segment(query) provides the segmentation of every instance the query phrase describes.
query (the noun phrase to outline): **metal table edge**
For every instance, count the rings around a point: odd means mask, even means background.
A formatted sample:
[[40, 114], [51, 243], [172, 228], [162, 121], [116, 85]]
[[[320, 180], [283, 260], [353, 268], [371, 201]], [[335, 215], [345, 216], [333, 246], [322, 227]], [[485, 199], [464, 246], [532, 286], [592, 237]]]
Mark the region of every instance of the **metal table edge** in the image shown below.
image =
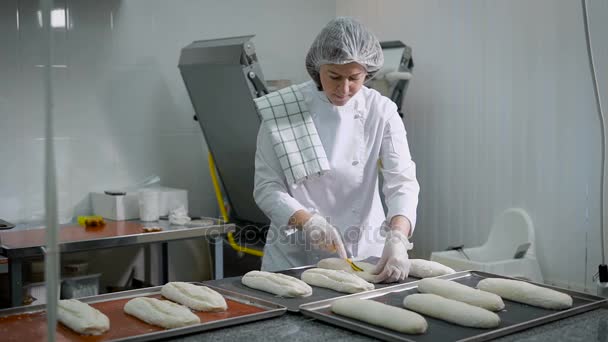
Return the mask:
[[[217, 237], [235, 231], [237, 225], [229, 223], [230, 224], [217, 225], [202, 227], [190, 227], [182, 229], [169, 231], [134, 234], [132, 235], [107, 237], [95, 239], [60, 242], [59, 247], [61, 253], [66, 253], [127, 246], [142, 244], [166, 242], [195, 238], [206, 237]], [[0, 254], [9, 258], [20, 258], [40, 256], [44, 254], [43, 253], [40, 246], [16, 247], [12, 247], [1, 244]], [[200, 234], [200, 230], [211, 230], [206, 234]]]

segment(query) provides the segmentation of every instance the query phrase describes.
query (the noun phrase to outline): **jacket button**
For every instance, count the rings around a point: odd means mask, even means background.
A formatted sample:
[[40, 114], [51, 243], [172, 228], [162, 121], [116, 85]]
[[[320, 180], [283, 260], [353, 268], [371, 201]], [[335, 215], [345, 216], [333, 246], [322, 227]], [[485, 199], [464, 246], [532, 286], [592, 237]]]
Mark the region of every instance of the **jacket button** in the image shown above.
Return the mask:
[[353, 161], [352, 164], [354, 166], [358, 165], [359, 163], [359, 161]]

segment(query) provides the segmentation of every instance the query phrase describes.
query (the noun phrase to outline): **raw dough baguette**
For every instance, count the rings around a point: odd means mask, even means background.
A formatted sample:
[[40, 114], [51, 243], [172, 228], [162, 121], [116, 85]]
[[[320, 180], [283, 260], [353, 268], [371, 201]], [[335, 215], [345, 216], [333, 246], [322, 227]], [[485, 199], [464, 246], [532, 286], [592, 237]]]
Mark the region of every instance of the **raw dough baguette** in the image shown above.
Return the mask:
[[407, 310], [371, 300], [353, 298], [337, 299], [331, 306], [331, 309], [334, 313], [389, 329], [408, 334], [421, 334], [425, 332], [428, 326], [426, 320], [421, 315]]
[[425, 293], [430, 293], [483, 308], [492, 311], [499, 311], [503, 309], [505, 305], [500, 296], [473, 288], [456, 282], [442, 279], [432, 278], [426, 278], [428, 279], [423, 279], [418, 282], [418, 291]]
[[420, 259], [411, 259], [411, 266], [409, 276], [420, 278], [434, 277], [442, 275], [456, 273], [453, 269], [437, 262]]
[[[321, 268], [339, 270], [343, 270], [352, 273], [369, 282], [378, 284], [377, 275], [372, 273], [376, 266], [369, 263], [356, 261], [355, 264], [364, 270], [363, 272], [354, 271], [346, 260], [338, 258], [328, 258], [320, 260], [317, 264], [317, 268]], [[455, 273], [456, 272], [452, 269], [439, 263], [422, 259], [411, 259], [411, 266], [409, 275], [414, 277], [421, 278], [434, 277], [447, 274]]]
[[356, 293], [375, 289], [374, 285], [353, 274], [346, 271], [317, 268], [313, 268], [305, 271], [301, 274], [301, 279], [308, 284], [311, 285], [327, 288], [340, 292], [349, 293]]
[[312, 295], [312, 288], [304, 282], [296, 278], [282, 274], [262, 271], [251, 271], [242, 276], [242, 284], [252, 288], [268, 292], [283, 297], [306, 297]]
[[212, 311], [210, 312], [224, 311], [228, 308], [225, 300], [221, 294], [205, 286], [200, 286], [184, 282], [171, 282], [164, 285], [161, 290], [161, 294], [166, 298], [173, 301], [184, 305], [194, 310], [201, 311]]
[[496, 278], [488, 278], [480, 281], [477, 286], [481, 290], [493, 293], [510, 300], [544, 308], [558, 310], [569, 308], [572, 306], [572, 297], [566, 294], [550, 289], [534, 285], [527, 282], [508, 279]]
[[320, 268], [334, 270], [340, 270], [348, 272], [354, 274], [359, 277], [368, 282], [373, 283], [377, 283], [377, 275], [370, 273], [375, 269], [375, 265], [369, 263], [361, 262], [355, 262], [356, 265], [363, 269], [363, 272], [353, 270], [350, 265], [346, 260], [339, 258], [327, 258], [321, 260], [317, 263], [317, 267]]
[[75, 299], [70, 299], [66, 300], [60, 300], [58, 304], [58, 320], [72, 330], [80, 334], [87, 335], [101, 335], [110, 329], [110, 322], [108, 317], [96, 309], [87, 304]]
[[145, 297], [137, 297], [127, 302], [124, 307], [125, 312], [147, 323], [169, 329], [201, 323], [199, 317], [192, 313], [187, 307], [168, 301]]
[[434, 294], [412, 294], [405, 297], [403, 304], [406, 308], [426, 315], [460, 325], [469, 327], [480, 328], [494, 328], [500, 325], [500, 319], [498, 315], [485, 309], [450, 299], [445, 298]]

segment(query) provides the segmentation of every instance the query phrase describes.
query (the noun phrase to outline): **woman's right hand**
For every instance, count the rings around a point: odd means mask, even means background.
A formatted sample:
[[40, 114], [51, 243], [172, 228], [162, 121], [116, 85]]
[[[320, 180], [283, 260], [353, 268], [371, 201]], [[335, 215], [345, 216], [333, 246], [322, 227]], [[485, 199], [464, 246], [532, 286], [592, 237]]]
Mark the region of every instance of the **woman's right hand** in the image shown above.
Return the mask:
[[413, 244], [409, 242], [406, 235], [400, 229], [395, 229], [388, 232], [380, 261], [377, 264], [375, 269], [372, 273], [377, 275], [376, 281], [387, 283], [402, 281], [408, 277], [411, 266], [411, 261], [409, 260], [408, 251], [413, 248]]
[[337, 253], [339, 257], [344, 259], [347, 258], [346, 252], [340, 233], [335, 227], [330, 224], [321, 215], [315, 214], [303, 224], [302, 229], [312, 241], [312, 247], [318, 249], [323, 249], [328, 251]]

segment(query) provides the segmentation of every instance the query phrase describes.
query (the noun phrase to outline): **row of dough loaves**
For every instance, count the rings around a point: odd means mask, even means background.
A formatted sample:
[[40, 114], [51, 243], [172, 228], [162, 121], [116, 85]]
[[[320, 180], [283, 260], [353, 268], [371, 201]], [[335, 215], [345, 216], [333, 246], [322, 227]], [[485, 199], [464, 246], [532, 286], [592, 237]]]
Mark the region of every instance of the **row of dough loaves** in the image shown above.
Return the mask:
[[454, 282], [440, 279], [424, 279], [419, 282], [418, 291], [423, 292], [433, 292], [445, 295], [451, 298], [432, 293], [412, 294], [405, 297], [403, 304], [405, 309], [370, 300], [356, 299], [342, 299], [335, 301], [330, 308], [334, 313], [407, 334], [421, 334], [427, 331], [428, 323], [421, 314], [463, 326], [478, 328], [493, 328], [499, 326], [500, 320], [498, 315], [484, 308], [489, 308], [496, 310], [504, 309], [504, 304], [499, 296], [468, 287]]
[[144, 297], [135, 298], [126, 303], [124, 307], [125, 312], [147, 323], [169, 329], [173, 328], [186, 326], [200, 323], [200, 319], [190, 310], [213, 312], [224, 311], [228, 308], [225, 299], [217, 292], [207, 287], [192, 284], [184, 282], [171, 282], [164, 285], [161, 290], [161, 294], [171, 301], [159, 300], [154, 298]]
[[[346, 260], [338, 258], [327, 258], [317, 262], [317, 267], [327, 269], [340, 270], [348, 272], [356, 275], [371, 283], [377, 283], [376, 279], [376, 275], [372, 273], [376, 266], [370, 263], [362, 262], [356, 262], [356, 265], [363, 269], [363, 272], [354, 271]], [[409, 276], [420, 278], [436, 277], [438, 276], [455, 273], [454, 270], [437, 262], [420, 259], [411, 259], [411, 264]]]
[[341, 270], [335, 270], [319, 268], [315, 268], [304, 271], [301, 275], [301, 280], [284, 274], [261, 271], [251, 271], [244, 275], [241, 280], [242, 284], [252, 288], [267, 292], [283, 297], [306, 297], [312, 295], [312, 289], [310, 285], [331, 289], [338, 292], [347, 293], [356, 293], [375, 289], [374, 285], [351, 273]]
[[522, 303], [549, 309], [565, 309], [572, 306], [572, 299], [569, 295], [522, 281], [498, 278], [488, 278], [479, 282], [476, 289], [452, 281], [440, 279], [424, 279], [419, 281], [418, 288], [419, 293], [406, 296], [402, 304], [407, 310], [371, 300], [351, 298], [337, 300], [332, 305], [331, 309], [334, 313], [397, 331], [410, 334], [420, 334], [425, 332], [428, 326], [426, 320], [415, 312], [431, 317], [466, 327], [481, 328], [495, 328], [499, 326], [501, 321], [499, 316], [493, 312], [503, 310], [505, 306], [501, 297]]
[[[165, 328], [175, 328], [200, 323], [200, 319], [189, 309], [199, 311], [224, 311], [228, 308], [225, 299], [217, 292], [207, 287], [183, 282], [171, 282], [164, 285], [161, 290], [161, 294], [170, 301], [146, 297], [137, 297], [127, 302], [123, 308], [124, 312], [137, 318], [147, 323]], [[58, 320], [73, 331], [83, 335], [100, 335], [110, 330], [110, 321], [106, 315], [89, 305], [75, 299], [59, 300], [58, 311]]]
[[[284, 274], [261, 271], [250, 271], [242, 277], [241, 281], [245, 286], [274, 294], [283, 297], [306, 297], [312, 295], [312, 289], [310, 285], [327, 288], [344, 293], [356, 293], [373, 289], [376, 277], [372, 272], [376, 265], [363, 262], [357, 262], [358, 266], [362, 268], [362, 272], [353, 271], [350, 265], [346, 260], [338, 258], [328, 258], [320, 261], [315, 268], [304, 271], [301, 276], [301, 280]], [[441, 264], [421, 259], [412, 259], [411, 276], [425, 278], [454, 273], [452, 269]]]

